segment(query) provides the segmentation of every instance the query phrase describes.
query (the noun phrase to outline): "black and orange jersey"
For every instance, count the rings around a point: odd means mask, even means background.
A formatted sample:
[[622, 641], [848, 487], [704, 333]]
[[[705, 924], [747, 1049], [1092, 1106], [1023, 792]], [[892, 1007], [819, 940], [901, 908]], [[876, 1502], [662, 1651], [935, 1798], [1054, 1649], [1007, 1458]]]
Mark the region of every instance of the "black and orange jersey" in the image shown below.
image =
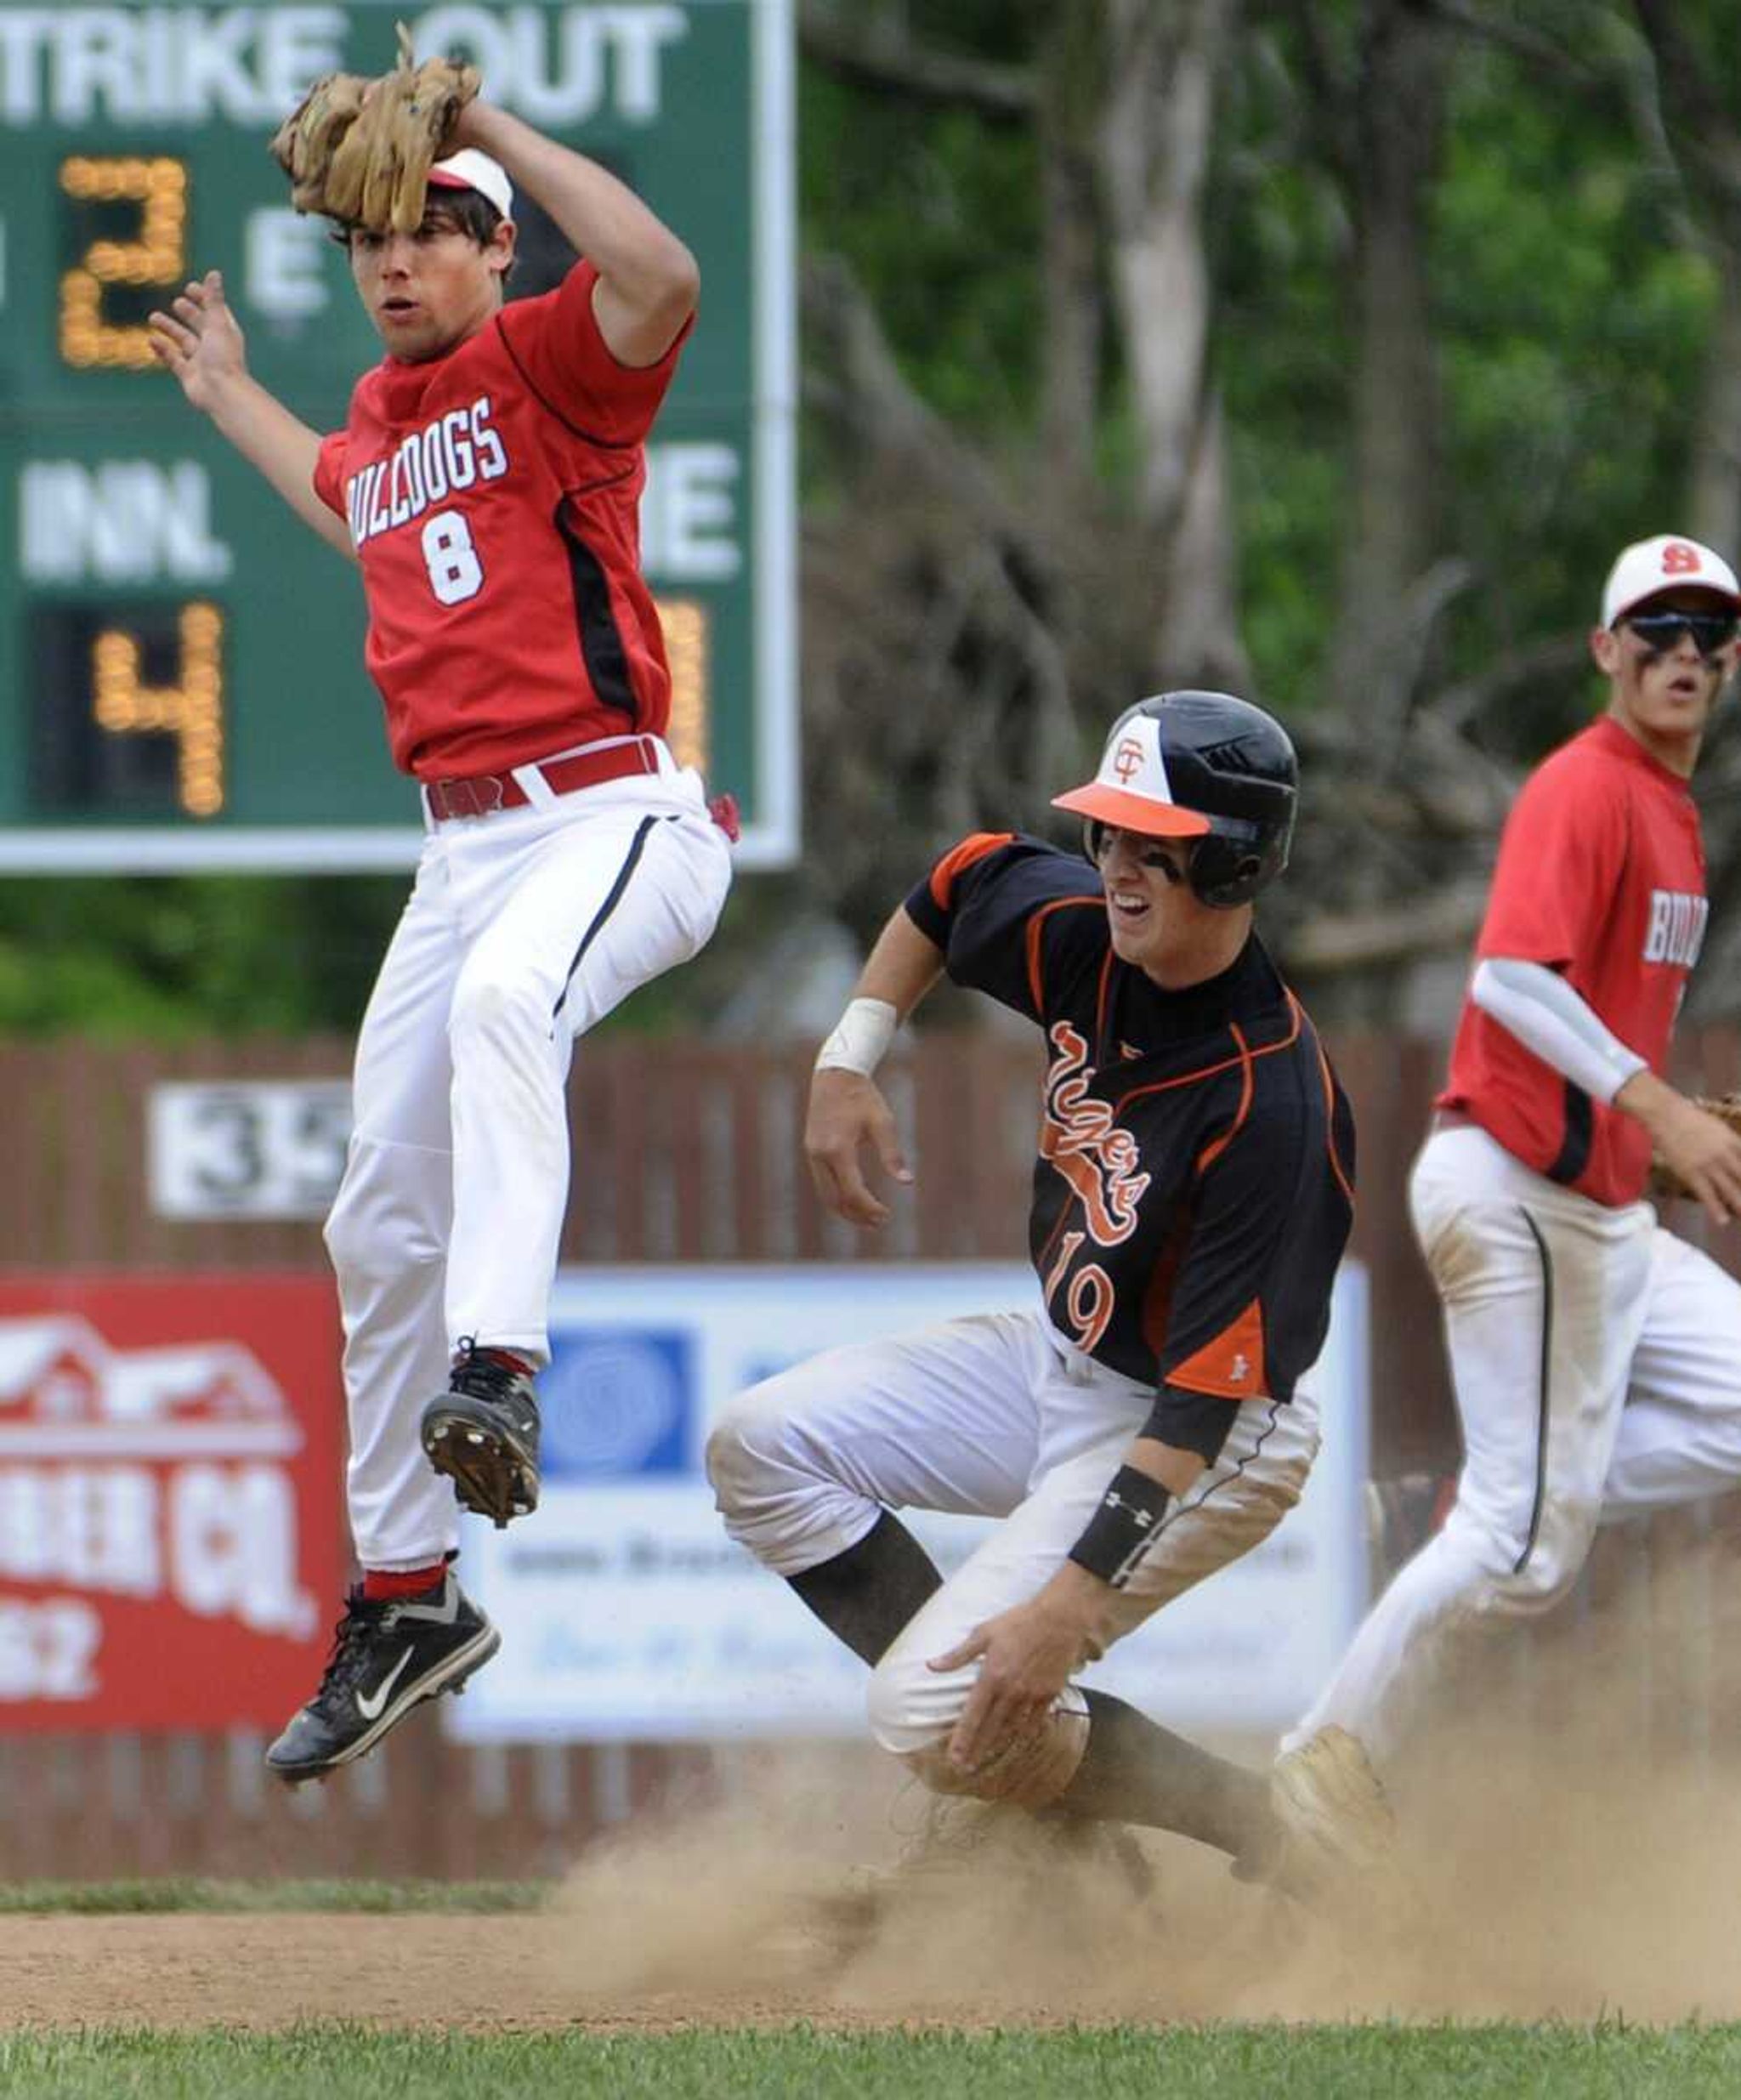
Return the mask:
[[1168, 991], [1114, 954], [1099, 874], [1082, 860], [1029, 837], [982, 833], [956, 846], [905, 901], [912, 922], [943, 950], [952, 980], [983, 990], [1042, 1027], [1048, 1051], [1029, 1224], [1029, 1249], [1052, 1324], [1091, 1356], [1130, 1377], [1238, 1401], [1261, 1395], [1285, 1400], [1324, 1343], [1333, 1279], [1353, 1223], [1353, 1131], [1350, 1108], [1309, 1020], [1255, 934], [1226, 972], [1185, 990]]

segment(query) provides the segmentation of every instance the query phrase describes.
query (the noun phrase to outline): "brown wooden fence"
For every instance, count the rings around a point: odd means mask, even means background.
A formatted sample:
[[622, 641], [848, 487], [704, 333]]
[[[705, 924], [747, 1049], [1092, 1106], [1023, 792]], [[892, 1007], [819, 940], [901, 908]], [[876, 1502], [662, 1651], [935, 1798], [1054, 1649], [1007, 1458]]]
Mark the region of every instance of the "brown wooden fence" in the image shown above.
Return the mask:
[[[1037, 1057], [1032, 1043], [982, 1036], [927, 1037], [888, 1067], [886, 1083], [910, 1144], [918, 1182], [882, 1235], [859, 1234], [823, 1213], [808, 1186], [798, 1147], [809, 1055], [622, 1037], [584, 1046], [571, 1089], [575, 1190], [562, 1253], [566, 1262], [857, 1261], [1019, 1257], [1036, 1122]], [[193, 1872], [496, 1875], [549, 1871], [601, 1829], [671, 1787], [705, 1783], [706, 1752], [655, 1745], [457, 1747], [425, 1708], [373, 1757], [329, 1786], [288, 1793], [266, 1780], [252, 1735], [37, 1736], [0, 1740], [0, 1876]], [[145, 1108], [153, 1083], [166, 1079], [343, 1077], [349, 1050], [343, 1041], [253, 1040], [167, 1049], [69, 1043], [0, 1047], [7, 1155], [0, 1180], [0, 1266], [18, 1269], [325, 1267], [317, 1226], [308, 1223], [179, 1224], [152, 1215], [145, 1176]], [[1409, 1234], [1402, 1189], [1443, 1055], [1435, 1043], [1360, 1033], [1331, 1043], [1358, 1119], [1360, 1197], [1354, 1245], [1373, 1276], [1373, 1464], [1379, 1475], [1453, 1467], [1457, 1451], [1432, 1292]], [[1592, 1581], [1613, 1586], [1620, 1562], [1643, 1568], [1670, 1538], [1716, 1564], [1732, 1550], [1726, 1515], [1702, 1512], [1604, 1550]], [[1684, 1045], [1682, 1080], [1717, 1090], [1741, 1084], [1741, 1034], [1714, 1030]], [[1696, 1695], [1679, 1698], [1675, 1727], [1710, 1732], [1730, 1698], [1707, 1672]], [[1715, 1239], [1710, 1251], [1732, 1264], [1741, 1249]], [[1703, 1244], [1698, 1219], [1675, 1221]]]

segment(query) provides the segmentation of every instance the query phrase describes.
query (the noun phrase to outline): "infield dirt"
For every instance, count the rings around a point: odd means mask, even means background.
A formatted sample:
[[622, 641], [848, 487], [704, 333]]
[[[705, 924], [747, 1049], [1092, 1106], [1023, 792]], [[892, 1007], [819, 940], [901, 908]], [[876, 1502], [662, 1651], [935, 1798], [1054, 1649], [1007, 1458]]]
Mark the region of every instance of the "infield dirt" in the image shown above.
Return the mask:
[[1496, 1734], [1463, 1728], [1455, 1760], [1419, 1769], [1404, 1807], [1421, 1905], [1405, 1930], [1368, 1920], [1338, 1927], [1230, 1878], [1220, 1858], [1178, 1840], [1147, 1841], [1149, 1886], [1104, 1842], [1068, 1842], [1018, 1817], [959, 1808], [933, 1822], [910, 1791], [870, 1797], [859, 1768], [843, 1800], [839, 1763], [781, 1764], [729, 1800], [642, 1822], [589, 1853], [542, 1912], [502, 1915], [35, 1915], [0, 1918], [0, 2025], [280, 2028], [310, 2019], [478, 2029], [581, 2026], [608, 2032], [808, 2019], [831, 2025], [1348, 2018], [1715, 2020], [1741, 2018], [1741, 1964], [1731, 1922], [1741, 1862], [1737, 1790], [1709, 1759], [1670, 1768], [1585, 1740], [1584, 1755], [1518, 1754]]

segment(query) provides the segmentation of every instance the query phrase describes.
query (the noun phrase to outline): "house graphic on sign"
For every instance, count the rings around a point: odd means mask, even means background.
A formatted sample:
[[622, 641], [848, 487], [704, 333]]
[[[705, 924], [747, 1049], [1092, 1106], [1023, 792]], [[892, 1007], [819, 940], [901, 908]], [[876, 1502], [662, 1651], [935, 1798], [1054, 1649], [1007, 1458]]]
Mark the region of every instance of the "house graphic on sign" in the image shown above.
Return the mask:
[[220, 1341], [130, 1350], [114, 1349], [89, 1322], [74, 1314], [0, 1320], [0, 1461], [28, 1458], [286, 1458], [302, 1449], [303, 1433], [283, 1392], [252, 1352], [237, 1342]]

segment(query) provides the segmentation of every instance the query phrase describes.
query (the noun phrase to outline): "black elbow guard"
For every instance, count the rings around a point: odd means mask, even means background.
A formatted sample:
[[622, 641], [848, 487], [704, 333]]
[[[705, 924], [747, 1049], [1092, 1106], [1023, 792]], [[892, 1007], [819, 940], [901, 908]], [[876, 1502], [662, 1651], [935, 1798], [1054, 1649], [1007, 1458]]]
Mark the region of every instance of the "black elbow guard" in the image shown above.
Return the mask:
[[1212, 1465], [1220, 1455], [1238, 1411], [1239, 1402], [1163, 1383], [1140, 1435], [1202, 1456], [1207, 1465]]

